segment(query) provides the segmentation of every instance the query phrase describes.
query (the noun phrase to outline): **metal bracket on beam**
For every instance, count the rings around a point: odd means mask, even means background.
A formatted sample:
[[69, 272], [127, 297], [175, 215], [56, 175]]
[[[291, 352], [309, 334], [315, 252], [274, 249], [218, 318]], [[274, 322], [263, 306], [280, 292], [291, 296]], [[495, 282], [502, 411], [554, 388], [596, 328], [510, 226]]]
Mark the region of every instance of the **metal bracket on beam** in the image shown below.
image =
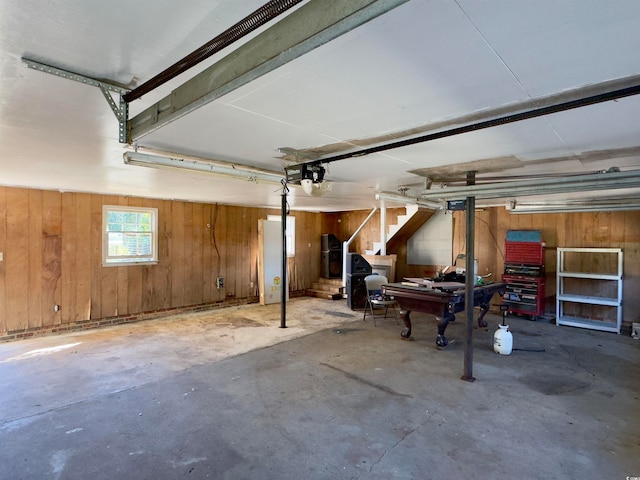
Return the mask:
[[[26, 58], [22, 58], [22, 61], [30, 68], [46, 73], [88, 85], [98, 87], [107, 101], [119, 123], [119, 139], [120, 143], [126, 143], [127, 138], [128, 105], [122, 98], [129, 90], [125, 88], [62, 69], [45, 64]], [[119, 102], [117, 105], [111, 93], [112, 92], [119, 95]]]

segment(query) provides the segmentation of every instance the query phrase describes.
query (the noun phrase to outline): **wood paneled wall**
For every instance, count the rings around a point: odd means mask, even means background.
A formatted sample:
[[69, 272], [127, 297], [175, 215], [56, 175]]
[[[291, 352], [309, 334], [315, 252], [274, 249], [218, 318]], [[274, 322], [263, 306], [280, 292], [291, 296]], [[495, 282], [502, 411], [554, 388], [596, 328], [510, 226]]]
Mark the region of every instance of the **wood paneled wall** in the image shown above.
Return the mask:
[[[150, 312], [242, 298], [257, 299], [258, 219], [271, 214], [280, 215], [279, 210], [127, 197], [0, 187], [0, 251], [4, 255], [0, 265], [0, 335], [10, 332], [30, 330], [88, 320]], [[102, 205], [140, 206], [158, 208], [159, 261], [157, 265], [102, 267]], [[325, 229], [323, 214], [292, 212], [296, 219], [296, 256], [289, 260], [290, 290], [304, 290], [320, 275], [320, 236]], [[217, 290], [215, 280], [217, 276], [225, 277], [225, 287]]]
[[[4, 257], [0, 264], [0, 337], [10, 332], [35, 330], [92, 319], [100, 319], [243, 299], [257, 301], [258, 219], [271, 214], [279, 215], [280, 210], [127, 197], [0, 187], [0, 251]], [[511, 215], [501, 207], [476, 213], [476, 254], [481, 275], [492, 271], [497, 278], [504, 269], [504, 237], [509, 229], [540, 229], [546, 242], [547, 310], [554, 311], [556, 247], [621, 247], [624, 252], [624, 323], [640, 322], [640, 212], [521, 215]], [[157, 265], [116, 267], [102, 267], [102, 208], [104, 204], [159, 208], [159, 261]], [[370, 210], [325, 214], [296, 212], [296, 256], [289, 260], [289, 288], [294, 291], [307, 289], [320, 275], [320, 235], [333, 232], [341, 241], [347, 240], [370, 214]], [[377, 211], [351, 246], [350, 251], [363, 253], [379, 240], [380, 218]], [[441, 266], [406, 265], [406, 249], [405, 245], [398, 250], [397, 277], [428, 275]], [[464, 252], [465, 222], [463, 213], [454, 213], [453, 256]], [[405, 212], [403, 208], [387, 209], [387, 223], [392, 224]], [[216, 276], [225, 277], [225, 289], [216, 289]]]
[[[640, 211], [620, 212], [603, 212], [512, 215], [503, 208], [492, 208], [476, 213], [475, 232], [476, 255], [480, 275], [490, 272], [500, 275], [504, 270], [504, 242], [507, 230], [541, 230], [543, 239], [546, 244], [545, 260], [546, 276], [546, 311], [555, 313], [557, 247], [621, 248], [623, 252], [623, 322], [627, 324], [640, 321]], [[464, 212], [455, 212], [454, 217], [454, 240], [453, 247], [454, 255], [465, 252], [465, 221]], [[582, 265], [586, 272], [590, 270], [591, 265]], [[595, 306], [590, 313], [597, 315]], [[582, 316], [588, 316], [590, 312], [582, 312]]]
[[[360, 210], [356, 211], [332, 213], [325, 214], [326, 233], [332, 233], [342, 242], [347, 241], [362, 224], [371, 212], [371, 210]], [[374, 242], [380, 242], [380, 212], [378, 209], [374, 214], [358, 235], [350, 246], [349, 251], [362, 254], [367, 250], [372, 250]], [[387, 225], [396, 224], [398, 215], [404, 215], [407, 211], [403, 208], [388, 208], [386, 214], [386, 221]]]
[[[540, 230], [547, 247], [545, 256], [546, 276], [546, 311], [555, 313], [555, 280], [557, 247], [591, 247], [622, 248], [624, 253], [623, 308], [624, 323], [640, 322], [640, 211], [624, 212], [538, 214], [534, 215], [511, 215], [503, 208], [489, 208], [483, 211], [476, 212], [475, 253], [480, 274], [492, 273], [494, 278], [500, 278], [504, 268], [504, 243], [507, 230]], [[356, 211], [331, 214], [327, 214], [326, 233], [333, 233], [343, 240], [348, 239], [368, 215], [370, 211]], [[406, 244], [398, 249], [397, 253], [396, 278], [433, 275], [444, 266], [422, 265], [408, 265], [406, 261]], [[352, 245], [351, 251], [361, 253], [370, 248], [374, 241], [379, 241], [379, 214], [377, 213], [363, 229]], [[464, 212], [454, 212], [453, 257], [465, 252], [466, 225]], [[404, 214], [404, 209], [388, 209], [387, 218], [389, 224], [394, 223], [397, 215]]]

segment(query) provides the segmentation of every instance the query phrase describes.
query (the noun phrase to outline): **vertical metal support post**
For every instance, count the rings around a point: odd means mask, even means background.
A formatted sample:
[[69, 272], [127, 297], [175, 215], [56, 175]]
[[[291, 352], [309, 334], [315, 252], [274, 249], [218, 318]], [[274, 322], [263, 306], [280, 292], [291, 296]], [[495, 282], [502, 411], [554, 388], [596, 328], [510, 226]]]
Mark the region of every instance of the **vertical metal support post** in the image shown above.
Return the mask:
[[[473, 333], [474, 311], [474, 289], [476, 281], [475, 274], [475, 211], [475, 196], [466, 197], [466, 254], [465, 277], [465, 309], [466, 313], [465, 334], [464, 357], [464, 373], [461, 379], [472, 382], [476, 379], [473, 376]], [[475, 171], [467, 172], [467, 185], [475, 185]]]
[[381, 256], [385, 256], [386, 254], [387, 232], [386, 219], [386, 205], [384, 199], [380, 199], [380, 240], [381, 244], [380, 253]]
[[287, 280], [287, 254], [286, 235], [287, 213], [287, 202], [288, 188], [286, 184], [286, 180], [282, 180], [283, 189], [281, 197], [281, 211], [282, 245], [282, 274], [281, 276], [282, 280], [281, 313], [281, 319], [280, 328], [286, 328], [286, 304], [288, 283]]

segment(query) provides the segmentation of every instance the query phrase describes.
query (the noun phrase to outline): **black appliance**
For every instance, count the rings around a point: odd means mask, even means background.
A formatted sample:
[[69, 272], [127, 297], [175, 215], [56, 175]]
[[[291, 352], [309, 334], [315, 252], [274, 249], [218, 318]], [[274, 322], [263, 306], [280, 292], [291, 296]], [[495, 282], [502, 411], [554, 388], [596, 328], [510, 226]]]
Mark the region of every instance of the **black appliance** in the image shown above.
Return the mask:
[[372, 273], [372, 267], [362, 256], [356, 253], [347, 253], [347, 276], [346, 280], [347, 300], [347, 306], [352, 309], [359, 309], [365, 307], [367, 294], [364, 278]]
[[321, 276], [324, 278], [342, 278], [342, 242], [332, 234], [323, 234], [321, 237]]

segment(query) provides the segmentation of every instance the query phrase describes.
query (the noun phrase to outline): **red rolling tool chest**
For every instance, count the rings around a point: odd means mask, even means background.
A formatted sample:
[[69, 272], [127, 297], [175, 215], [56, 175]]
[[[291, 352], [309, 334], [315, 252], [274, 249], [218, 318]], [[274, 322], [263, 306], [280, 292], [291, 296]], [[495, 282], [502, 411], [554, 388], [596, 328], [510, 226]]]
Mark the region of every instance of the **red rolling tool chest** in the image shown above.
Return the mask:
[[511, 230], [507, 232], [505, 244], [505, 269], [501, 280], [507, 284], [505, 293], [503, 297], [503, 307], [508, 313], [528, 315], [532, 320], [536, 320], [544, 313], [545, 287], [545, 276], [544, 261], [545, 245], [541, 237], [541, 230]]

